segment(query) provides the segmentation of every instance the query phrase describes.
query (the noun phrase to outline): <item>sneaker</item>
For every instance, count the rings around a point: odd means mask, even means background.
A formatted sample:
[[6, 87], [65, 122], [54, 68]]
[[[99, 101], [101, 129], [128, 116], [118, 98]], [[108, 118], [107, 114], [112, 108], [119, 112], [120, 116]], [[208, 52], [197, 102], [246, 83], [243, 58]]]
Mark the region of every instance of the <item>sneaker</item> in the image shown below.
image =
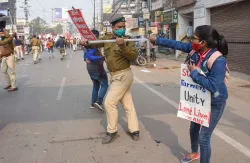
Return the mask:
[[94, 106], [99, 109], [103, 111], [105, 110], [103, 105], [96, 102], [95, 104], [94, 102]]
[[95, 109], [95, 108], [94, 104], [91, 104], [90, 107], [90, 109]]
[[184, 156], [181, 160], [182, 163], [189, 163], [200, 158], [200, 153], [196, 153], [194, 157], [195, 158], [189, 158], [188, 156]]

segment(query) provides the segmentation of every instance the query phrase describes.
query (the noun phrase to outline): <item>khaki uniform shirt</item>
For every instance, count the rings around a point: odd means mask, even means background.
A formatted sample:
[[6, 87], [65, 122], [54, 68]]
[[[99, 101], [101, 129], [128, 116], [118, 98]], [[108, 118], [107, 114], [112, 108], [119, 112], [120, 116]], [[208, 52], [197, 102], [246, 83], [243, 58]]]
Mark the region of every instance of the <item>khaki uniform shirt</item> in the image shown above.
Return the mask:
[[40, 39], [38, 39], [39, 47], [43, 44], [42, 43]]
[[11, 56], [11, 53], [7, 55], [4, 55], [4, 50], [6, 53], [6, 49], [4, 48], [12, 48], [7, 51], [12, 51], [12, 54], [15, 46], [15, 45], [13, 41], [13, 37], [9, 36], [7, 37], [3, 40], [0, 40], [0, 61], [3, 56], [8, 57], [10, 54]]
[[40, 40], [39, 40], [36, 38], [32, 38], [32, 39], [30, 43], [31, 47], [36, 46], [40, 47]]
[[[104, 52], [105, 58], [107, 65], [108, 70], [111, 72], [113, 72], [123, 70], [130, 67], [130, 61], [135, 61], [137, 57], [137, 50], [134, 42], [125, 42], [125, 45], [121, 47], [119, 47], [116, 42], [112, 43], [108, 43], [90, 44], [89, 47], [92, 48], [99, 48], [104, 47]], [[115, 39], [115, 37], [114, 35], [110, 33], [99, 39], [102, 40], [106, 40]], [[122, 38], [127, 39], [129, 38], [129, 36], [125, 36]]]

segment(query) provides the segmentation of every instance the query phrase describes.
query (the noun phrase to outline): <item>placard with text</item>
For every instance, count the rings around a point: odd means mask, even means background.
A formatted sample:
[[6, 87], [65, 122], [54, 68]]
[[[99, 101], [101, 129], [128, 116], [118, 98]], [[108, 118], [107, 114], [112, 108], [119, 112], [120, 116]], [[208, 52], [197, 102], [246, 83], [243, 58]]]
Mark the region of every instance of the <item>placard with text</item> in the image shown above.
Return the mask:
[[180, 93], [180, 101], [177, 116], [181, 118], [189, 120], [207, 127], [209, 127], [210, 118], [211, 110], [211, 93], [203, 87], [198, 84], [194, 82], [190, 76], [190, 72], [186, 64], [182, 64], [181, 67], [181, 72]]
[[68, 12], [72, 21], [75, 25], [79, 32], [85, 39], [92, 40], [96, 40], [96, 37], [95, 36], [88, 27], [85, 21], [85, 20], [82, 15], [81, 11], [78, 9], [72, 9], [74, 10], [69, 10]]

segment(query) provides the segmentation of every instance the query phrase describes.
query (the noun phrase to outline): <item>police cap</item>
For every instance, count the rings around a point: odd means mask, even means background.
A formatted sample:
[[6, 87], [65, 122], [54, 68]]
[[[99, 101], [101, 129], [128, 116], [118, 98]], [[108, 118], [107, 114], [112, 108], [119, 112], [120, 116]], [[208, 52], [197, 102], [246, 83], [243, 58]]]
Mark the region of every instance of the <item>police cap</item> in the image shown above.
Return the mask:
[[114, 26], [116, 24], [122, 22], [126, 22], [125, 18], [123, 17], [118, 17], [120, 18], [116, 18], [112, 20], [111, 21], [110, 23]]

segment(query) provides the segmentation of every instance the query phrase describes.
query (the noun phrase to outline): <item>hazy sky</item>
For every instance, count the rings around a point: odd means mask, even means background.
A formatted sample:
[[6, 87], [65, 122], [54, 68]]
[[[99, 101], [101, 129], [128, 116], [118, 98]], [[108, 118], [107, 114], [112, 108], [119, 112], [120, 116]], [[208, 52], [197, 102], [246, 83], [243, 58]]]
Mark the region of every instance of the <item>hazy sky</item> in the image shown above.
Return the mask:
[[[39, 16], [44, 19], [44, 16], [47, 23], [51, 24], [52, 16], [52, 12], [51, 8], [66, 8], [64, 7], [72, 8], [73, 5], [76, 8], [82, 8], [82, 13], [84, 17], [88, 24], [92, 24], [93, 20], [93, 5], [92, 1], [94, 0], [28, 0], [29, 6], [32, 6], [29, 8], [33, 11], [30, 12], [30, 17], [31, 19], [35, 18]], [[21, 3], [25, 0], [17, 0], [16, 6], [17, 8], [17, 18], [21, 18], [25, 16], [24, 15], [23, 9], [22, 9], [18, 6], [20, 6], [24, 3]], [[47, 12], [43, 12], [43, 6], [46, 11]], [[42, 4], [42, 8], [41, 6]]]

